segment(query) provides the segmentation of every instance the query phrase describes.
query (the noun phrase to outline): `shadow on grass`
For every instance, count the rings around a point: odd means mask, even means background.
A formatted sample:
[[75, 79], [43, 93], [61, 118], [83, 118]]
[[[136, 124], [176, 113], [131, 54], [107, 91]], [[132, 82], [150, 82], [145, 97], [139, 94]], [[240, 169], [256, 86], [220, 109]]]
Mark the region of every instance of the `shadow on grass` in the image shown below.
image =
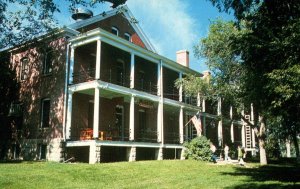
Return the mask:
[[272, 165], [263, 166], [256, 168], [252, 168], [238, 167], [234, 168], [236, 169], [234, 173], [222, 173], [224, 174], [234, 176], [246, 176], [247, 178], [242, 185], [238, 185], [227, 187], [230, 188], [260, 188], [258, 189], [265, 188], [300, 188], [300, 167], [296, 165], [286, 164], [270, 164]]

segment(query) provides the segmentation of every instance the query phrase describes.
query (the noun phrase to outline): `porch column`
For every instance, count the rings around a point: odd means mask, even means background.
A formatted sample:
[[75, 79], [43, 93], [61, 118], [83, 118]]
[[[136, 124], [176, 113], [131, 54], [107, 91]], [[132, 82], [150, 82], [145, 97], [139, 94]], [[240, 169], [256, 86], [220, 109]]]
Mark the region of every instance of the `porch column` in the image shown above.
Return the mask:
[[158, 76], [157, 81], [157, 95], [159, 96], [163, 96], [163, 74], [162, 76], [163, 72], [162, 74], [163, 70], [162, 61], [161, 59], [159, 64], [158, 62], [157, 71], [157, 78]]
[[180, 160], [185, 160], [185, 150], [187, 149], [183, 148], [182, 149], [180, 155]]
[[101, 146], [97, 146], [95, 142], [94, 141], [91, 145], [90, 143], [89, 156], [89, 164], [101, 163], [100, 162]]
[[180, 109], [179, 118], [179, 140], [181, 145], [184, 141], [184, 137], [183, 128], [184, 127], [183, 118], [184, 117], [183, 114], [183, 108], [181, 105]]
[[230, 106], [230, 115], [231, 123], [230, 132], [231, 138], [231, 142], [234, 143], [234, 135], [233, 120], [233, 113], [232, 106]]
[[135, 132], [134, 123], [135, 116], [134, 118], [135, 108], [135, 103], [134, 105], [135, 97], [133, 96], [131, 96], [130, 105], [130, 113], [129, 128], [129, 140], [132, 141], [135, 139], [134, 136], [134, 130]]
[[129, 162], [137, 161], [136, 160], [136, 147], [132, 146], [132, 147], [127, 148], [127, 158]]
[[163, 145], [164, 141], [163, 123], [163, 63], [161, 59], [160, 61], [157, 68], [158, 70], [158, 75], [157, 84], [158, 88], [157, 95], [161, 97], [160, 98], [158, 105], [157, 118], [157, 142], [161, 142]]
[[156, 150], [156, 159], [159, 160], [163, 160], [163, 148], [161, 147], [157, 149]]
[[158, 104], [157, 119], [157, 142], [162, 142], [163, 144], [163, 103], [160, 101]]
[[71, 46], [70, 58], [70, 62], [69, 75], [69, 84], [73, 84], [73, 79], [74, 65], [74, 55], [75, 47]]
[[[182, 85], [181, 83], [179, 90], [179, 101], [182, 102], [183, 100], [183, 92]], [[182, 80], [182, 72], [180, 72], [179, 75], [179, 79]]]
[[130, 78], [130, 88], [133, 89], [134, 87], [135, 77], [135, 73], [134, 75], [135, 71], [135, 56], [133, 52], [131, 52], [131, 63], [130, 67], [131, 65]]
[[197, 106], [200, 107], [201, 106], [201, 102], [200, 93], [197, 93]]
[[[246, 147], [245, 142], [245, 123], [243, 119], [242, 120], [242, 126], [241, 133], [242, 143], [242, 147]], [[241, 113], [242, 116], [244, 116], [244, 107]]]
[[[223, 119], [219, 120], [218, 125], [218, 145], [221, 146], [222, 146], [223, 140], [222, 125], [222, 120]], [[221, 97], [218, 97], [218, 108], [217, 112], [218, 116], [221, 116], [222, 115], [221, 110]]]
[[100, 102], [100, 90], [97, 86], [95, 89], [94, 100], [94, 111], [93, 128], [93, 138], [95, 139], [99, 137], [99, 118]]
[[98, 38], [97, 42], [97, 46], [96, 59], [95, 78], [96, 80], [100, 79], [100, 73], [101, 57], [101, 42]]
[[[252, 131], [252, 138], [251, 136], [252, 140], [252, 146], [254, 149], [256, 144], [255, 137], [255, 132], [253, 128], [251, 129]], [[251, 103], [251, 123], [254, 124], [254, 114], [253, 103]]]
[[68, 93], [67, 112], [67, 116], [65, 132], [65, 139], [68, 140], [71, 138], [71, 131], [72, 115], [72, 103], [73, 91], [70, 91], [69, 89]]

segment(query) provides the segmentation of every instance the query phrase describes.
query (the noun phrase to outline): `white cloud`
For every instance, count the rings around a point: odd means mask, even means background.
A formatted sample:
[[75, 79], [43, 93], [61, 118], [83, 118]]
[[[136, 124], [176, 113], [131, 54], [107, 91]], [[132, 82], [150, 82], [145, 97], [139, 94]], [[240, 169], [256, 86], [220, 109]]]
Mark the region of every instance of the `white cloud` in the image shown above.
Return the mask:
[[175, 61], [176, 55], [176, 51], [180, 50], [185, 49], [190, 51], [191, 57], [193, 60], [193, 46], [199, 38], [196, 34], [196, 21], [188, 13], [188, 6], [187, 1], [177, 0], [128, 0], [127, 4], [130, 9], [139, 22], [140, 25], [155, 47], [159, 54], [161, 54]]

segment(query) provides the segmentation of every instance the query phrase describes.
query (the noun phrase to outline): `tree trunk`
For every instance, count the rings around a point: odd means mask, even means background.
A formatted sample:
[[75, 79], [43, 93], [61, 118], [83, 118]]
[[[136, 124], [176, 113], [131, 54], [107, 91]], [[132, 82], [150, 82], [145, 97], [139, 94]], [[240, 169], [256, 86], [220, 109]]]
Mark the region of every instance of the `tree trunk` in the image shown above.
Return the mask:
[[290, 158], [291, 157], [290, 148], [290, 140], [288, 139], [286, 139], [286, 157]]
[[260, 153], [260, 164], [263, 165], [267, 165], [267, 161], [266, 154], [265, 145], [266, 131], [266, 127], [264, 119], [265, 118], [261, 115], [259, 115], [259, 120], [260, 126], [258, 136], [259, 145]]
[[262, 139], [258, 139], [259, 141], [260, 158], [260, 164], [263, 165], [267, 165], [266, 151], [265, 148], [265, 141]]
[[295, 148], [297, 160], [299, 163], [300, 161], [299, 146], [296, 132], [292, 132], [294, 133], [292, 134], [293, 136], [292, 135], [293, 140], [293, 141]]

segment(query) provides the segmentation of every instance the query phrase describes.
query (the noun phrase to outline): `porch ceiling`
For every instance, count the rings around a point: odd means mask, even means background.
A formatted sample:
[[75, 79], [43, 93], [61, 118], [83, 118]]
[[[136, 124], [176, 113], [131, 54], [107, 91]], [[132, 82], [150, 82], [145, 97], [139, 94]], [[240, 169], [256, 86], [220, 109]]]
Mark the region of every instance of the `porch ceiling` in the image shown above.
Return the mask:
[[[113, 91], [104, 90], [100, 90], [100, 97], [111, 99], [113, 98], [122, 97], [126, 98], [127, 96], [123, 94], [119, 93], [111, 92]], [[94, 96], [94, 89], [90, 89], [86, 90], [78, 91], [78, 93], [85, 94], [89, 95]]]

